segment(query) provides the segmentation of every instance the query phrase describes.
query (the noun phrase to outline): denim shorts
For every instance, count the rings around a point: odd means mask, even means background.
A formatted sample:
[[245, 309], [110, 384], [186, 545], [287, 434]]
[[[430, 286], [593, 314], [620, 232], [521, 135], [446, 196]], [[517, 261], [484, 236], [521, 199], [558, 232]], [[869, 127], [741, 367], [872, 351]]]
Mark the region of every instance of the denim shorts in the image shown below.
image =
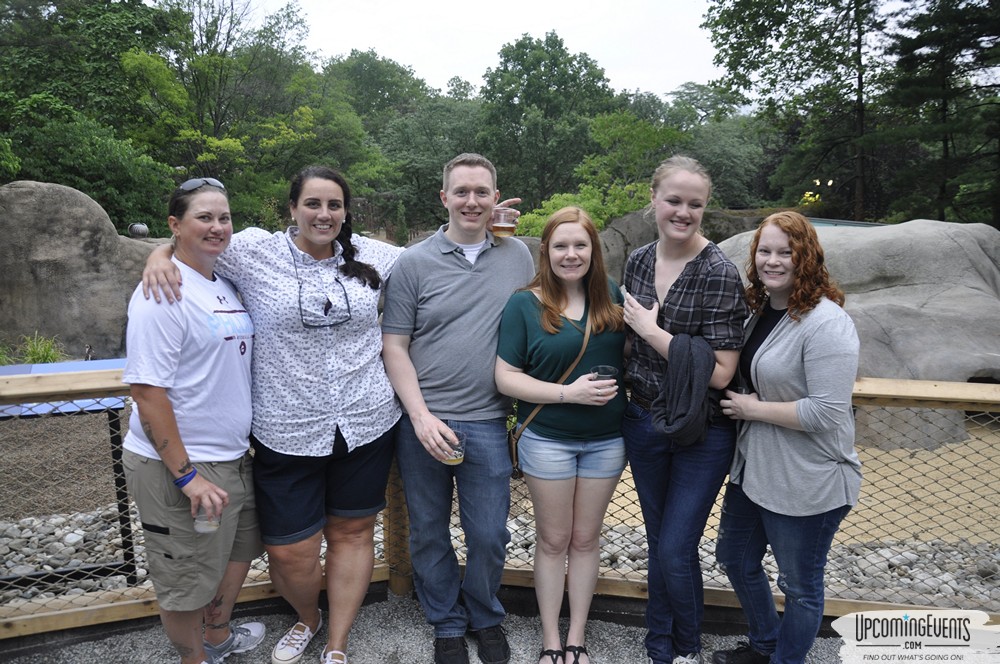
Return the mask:
[[288, 455], [271, 450], [251, 435], [254, 457], [253, 471], [258, 515], [262, 540], [267, 545], [292, 544], [307, 539], [324, 527], [327, 515], [351, 518], [371, 516], [382, 510], [386, 504], [385, 496], [389, 473], [395, 450], [394, 427], [371, 442], [361, 445], [348, 452], [346, 443], [338, 430], [332, 455], [318, 457]]
[[593, 479], [605, 479], [619, 476], [624, 470], [626, 463], [624, 441], [621, 436], [599, 440], [559, 440], [538, 436], [529, 426], [522, 434], [518, 443], [518, 458], [521, 468], [526, 475], [547, 480], [561, 480], [577, 477]]

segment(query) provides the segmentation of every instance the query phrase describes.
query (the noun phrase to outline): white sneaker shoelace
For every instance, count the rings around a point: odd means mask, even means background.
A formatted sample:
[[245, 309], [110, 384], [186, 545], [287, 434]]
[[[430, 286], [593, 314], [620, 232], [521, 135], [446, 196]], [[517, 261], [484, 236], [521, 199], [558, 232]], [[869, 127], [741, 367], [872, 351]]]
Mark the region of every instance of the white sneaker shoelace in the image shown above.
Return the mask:
[[278, 648], [287, 648], [296, 650], [301, 649], [310, 642], [313, 636], [312, 630], [302, 624], [303, 629], [297, 629], [299, 623], [284, 634], [278, 644]]

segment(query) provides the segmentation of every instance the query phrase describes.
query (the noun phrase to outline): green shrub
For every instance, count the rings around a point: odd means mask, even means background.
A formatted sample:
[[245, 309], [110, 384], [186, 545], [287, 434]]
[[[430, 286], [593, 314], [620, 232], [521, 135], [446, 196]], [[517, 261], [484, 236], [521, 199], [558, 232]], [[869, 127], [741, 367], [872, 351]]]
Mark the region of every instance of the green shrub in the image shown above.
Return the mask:
[[15, 357], [12, 349], [5, 344], [0, 344], [0, 366], [10, 365], [15, 363]]
[[29, 364], [40, 364], [57, 362], [69, 359], [62, 346], [55, 337], [48, 338], [40, 336], [37, 331], [31, 336], [23, 335], [20, 343], [16, 350], [16, 355], [20, 363]]
[[586, 211], [593, 220], [598, 231], [603, 230], [607, 222], [642, 208], [648, 201], [643, 192], [644, 185], [633, 184], [625, 187], [617, 185], [601, 190], [589, 185], [581, 185], [579, 193], [571, 194], [562, 193], [554, 195], [542, 203], [541, 207], [519, 216], [517, 235], [539, 237], [548, 218], [556, 211], [567, 206], [577, 206]]

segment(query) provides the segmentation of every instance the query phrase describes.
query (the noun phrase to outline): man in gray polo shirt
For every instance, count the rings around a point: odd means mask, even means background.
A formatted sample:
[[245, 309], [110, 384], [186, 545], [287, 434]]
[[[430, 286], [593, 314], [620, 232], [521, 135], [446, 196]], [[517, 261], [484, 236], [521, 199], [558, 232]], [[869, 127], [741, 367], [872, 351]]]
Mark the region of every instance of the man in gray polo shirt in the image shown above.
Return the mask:
[[[401, 254], [388, 281], [383, 318], [383, 355], [386, 371], [405, 411], [397, 435], [397, 456], [410, 518], [410, 549], [417, 594], [429, 623], [435, 628], [435, 664], [468, 664], [465, 634], [469, 630], [478, 642], [478, 655], [483, 664], [506, 664], [511, 653], [501, 626], [506, 613], [497, 597], [510, 536], [506, 526], [509, 511], [511, 466], [506, 441], [506, 418], [511, 403], [497, 392], [493, 377], [500, 318], [509, 296], [532, 279], [535, 267], [529, 250], [520, 240], [497, 238], [486, 229], [499, 196], [494, 165], [479, 154], [461, 154], [445, 165], [441, 198], [450, 219], [435, 235]], [[451, 544], [450, 523], [453, 487], [457, 487], [461, 520], [467, 548], [466, 574], [460, 579], [457, 558]], [[458, 432], [467, 436], [464, 461], [457, 465], [446, 465]]]

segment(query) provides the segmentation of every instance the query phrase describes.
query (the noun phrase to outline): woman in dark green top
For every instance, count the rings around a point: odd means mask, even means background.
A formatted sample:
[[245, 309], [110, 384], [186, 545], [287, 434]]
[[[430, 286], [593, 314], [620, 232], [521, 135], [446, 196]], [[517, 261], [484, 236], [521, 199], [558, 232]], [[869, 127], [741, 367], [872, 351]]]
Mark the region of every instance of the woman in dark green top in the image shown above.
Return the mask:
[[[590, 664], [585, 644], [585, 625], [598, 574], [600, 536], [603, 518], [626, 461], [620, 426], [626, 402], [615, 378], [599, 379], [591, 369], [599, 365], [611, 366], [621, 377], [625, 336], [621, 305], [623, 298], [617, 286], [607, 278], [596, 228], [587, 214], [577, 207], [566, 207], [551, 216], [542, 233], [538, 272], [529, 286], [511, 296], [502, 317], [495, 375], [499, 392], [518, 399], [518, 417], [523, 422], [539, 403], [544, 405], [519, 439], [519, 458], [532, 497], [537, 533], [534, 565], [536, 594], [543, 628], [542, 664]], [[570, 623], [564, 647], [559, 634], [559, 616], [568, 561]], [[589, 316], [592, 328], [585, 353], [565, 382], [558, 381], [580, 353]]]

